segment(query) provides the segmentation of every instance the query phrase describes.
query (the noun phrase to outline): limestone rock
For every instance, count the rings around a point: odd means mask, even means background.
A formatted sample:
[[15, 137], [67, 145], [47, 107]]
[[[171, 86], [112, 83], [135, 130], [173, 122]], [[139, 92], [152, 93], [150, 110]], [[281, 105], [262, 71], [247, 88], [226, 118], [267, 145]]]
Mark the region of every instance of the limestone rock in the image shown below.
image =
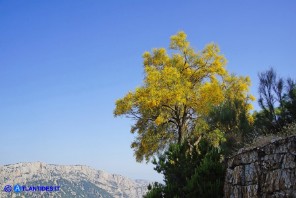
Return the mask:
[[[141, 198], [147, 191], [148, 181], [142, 180], [132, 180], [122, 176], [121, 175], [111, 174], [104, 171], [96, 170], [90, 167], [81, 165], [58, 165], [48, 164], [41, 162], [36, 162], [32, 163], [20, 163], [2, 166], [0, 166], [0, 185], [1, 189], [0, 194], [0, 198], [9, 197], [71, 197], [122, 197]], [[13, 192], [9, 193], [2, 190], [7, 185], [15, 185], [17, 184], [29, 186], [30, 185], [38, 186], [36, 185], [58, 185], [61, 189], [60, 191], [47, 193], [45, 192], [22, 192], [19, 194]]]

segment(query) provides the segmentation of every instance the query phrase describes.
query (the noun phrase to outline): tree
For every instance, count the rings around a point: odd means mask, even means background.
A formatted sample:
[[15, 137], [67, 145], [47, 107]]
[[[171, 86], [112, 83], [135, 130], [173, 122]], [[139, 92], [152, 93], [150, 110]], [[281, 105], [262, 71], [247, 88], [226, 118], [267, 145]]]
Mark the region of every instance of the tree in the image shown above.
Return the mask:
[[158, 160], [154, 159], [153, 163], [156, 165], [155, 170], [164, 175], [164, 180], [165, 184], [163, 185], [156, 184], [147, 189], [149, 190], [145, 197], [154, 198], [161, 198], [159, 197], [170, 198], [172, 197], [177, 198], [206, 197], [204, 198], [223, 197], [223, 185], [225, 170], [221, 161], [222, 157], [222, 154], [220, 149], [212, 147], [204, 138], [199, 145], [195, 145], [193, 151], [188, 153], [188, 147], [192, 147], [186, 142], [179, 144], [171, 144], [168, 150], [160, 156]]
[[[197, 121], [202, 119], [209, 114], [212, 108], [221, 105], [226, 99], [227, 95], [232, 96], [241, 100], [249, 100], [248, 91], [250, 79], [242, 77], [237, 77], [229, 75], [225, 68], [226, 60], [220, 53], [218, 46], [214, 44], [209, 44], [202, 50], [197, 52], [192, 48], [187, 40], [185, 32], [180, 32], [171, 37], [170, 49], [174, 51], [170, 54], [163, 48], [153, 50], [152, 53], [146, 52], [143, 54], [145, 75], [144, 80], [144, 85], [129, 93], [122, 98], [116, 101], [116, 107], [114, 111], [115, 116], [125, 115], [135, 120], [135, 124], [131, 128], [131, 132], [137, 134], [136, 140], [132, 142], [131, 146], [134, 150], [137, 161], [148, 160], [155, 154], [167, 149], [170, 143], [176, 143], [181, 144], [196, 131]], [[207, 134], [198, 134], [197, 142], [200, 141], [202, 135]], [[232, 85], [238, 89], [232, 89]]]
[[259, 74], [260, 85], [259, 86], [259, 94], [260, 96], [258, 102], [263, 111], [255, 113], [256, 120], [255, 125], [257, 129], [265, 133], [275, 133], [280, 131], [286, 125], [296, 120], [296, 86], [295, 82], [291, 79], [284, 80], [283, 78], [278, 78], [276, 73], [272, 68], [268, 70]]
[[284, 93], [283, 102], [284, 112], [283, 112], [285, 119], [288, 123], [292, 123], [292, 122], [296, 121], [296, 81], [295, 81], [290, 78], [287, 79], [287, 84], [286, 88], [287, 90], [285, 94]]
[[[242, 94], [247, 88], [242, 86], [250, 83], [249, 79], [241, 77], [237, 78], [238, 77], [231, 75], [233, 76], [228, 77], [226, 82], [228, 87], [225, 94], [225, 99], [223, 103], [213, 108], [209, 115], [207, 116], [206, 120], [208, 124], [212, 129], [212, 130], [217, 129], [221, 130], [226, 136], [226, 141], [230, 140], [235, 144], [239, 144], [247, 140], [253, 124], [253, 118], [249, 111], [253, 108], [249, 101], [254, 101], [255, 99], [251, 94], [246, 97]], [[232, 141], [233, 137], [237, 137], [235, 142]]]
[[148, 186], [148, 193], [147, 191], [146, 195], [142, 196], [145, 198], [159, 198], [164, 197], [164, 185], [161, 184], [157, 182], [155, 182], [155, 183], [151, 185], [150, 183]]
[[187, 184], [185, 189], [186, 193], [186, 197], [190, 198], [194, 197], [213, 198], [223, 198], [223, 191], [225, 172], [225, 168], [221, 160], [222, 154], [220, 150], [216, 148], [212, 148], [205, 156], [202, 160], [200, 164], [195, 168], [195, 173], [191, 177]]
[[276, 103], [279, 103], [279, 108], [283, 108], [283, 102], [284, 80], [281, 78], [277, 79], [277, 76], [275, 71], [271, 68], [265, 72], [263, 72], [258, 75], [260, 83], [259, 88], [259, 97], [260, 95], [258, 102], [260, 106], [263, 110], [263, 112], [267, 121], [268, 121], [273, 129], [274, 130], [278, 130], [280, 129], [282, 124], [280, 120], [280, 117], [276, 111]]

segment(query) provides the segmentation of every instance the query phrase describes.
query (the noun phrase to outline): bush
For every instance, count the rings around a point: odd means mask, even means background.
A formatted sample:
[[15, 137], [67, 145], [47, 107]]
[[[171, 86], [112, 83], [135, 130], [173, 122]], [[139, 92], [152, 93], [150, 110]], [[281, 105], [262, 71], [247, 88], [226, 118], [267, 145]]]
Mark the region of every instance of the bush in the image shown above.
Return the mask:
[[220, 164], [221, 153], [218, 149], [214, 148], [209, 152], [206, 155], [198, 167], [196, 167], [194, 175], [191, 178], [188, 183], [186, 187], [187, 195], [186, 197], [195, 197], [212, 198], [216, 198], [223, 197], [224, 172], [224, 168], [222, 164], [221, 162]]
[[223, 192], [224, 170], [221, 160], [222, 155], [220, 149], [214, 148], [204, 140], [200, 142], [199, 146], [190, 145], [188, 142], [181, 145], [173, 144], [169, 147], [168, 151], [159, 157], [158, 161], [155, 159], [153, 163], [156, 165], [155, 170], [164, 175], [164, 179], [165, 185], [161, 185], [156, 183], [152, 186], [149, 187], [149, 191], [145, 197], [154, 198], [164, 197], [170, 198], [203, 197], [208, 198], [206, 197], [216, 198], [223, 197]]
[[155, 183], [151, 185], [149, 183], [148, 187], [148, 191], [146, 195], [144, 195], [144, 198], [159, 198], [163, 197], [163, 187], [165, 187], [161, 184], [157, 182], [155, 182]]

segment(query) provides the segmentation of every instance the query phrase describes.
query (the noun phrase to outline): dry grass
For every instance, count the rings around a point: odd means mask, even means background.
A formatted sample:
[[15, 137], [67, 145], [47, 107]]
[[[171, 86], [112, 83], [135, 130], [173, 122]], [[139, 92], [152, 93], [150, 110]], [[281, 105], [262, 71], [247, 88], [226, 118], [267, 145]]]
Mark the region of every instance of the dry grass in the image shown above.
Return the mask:
[[273, 134], [269, 134], [257, 136], [258, 137], [254, 138], [252, 142], [243, 146], [246, 148], [251, 148], [263, 146], [271, 142], [284, 138], [294, 135], [296, 135], [296, 122], [294, 122], [284, 127], [279, 133]]

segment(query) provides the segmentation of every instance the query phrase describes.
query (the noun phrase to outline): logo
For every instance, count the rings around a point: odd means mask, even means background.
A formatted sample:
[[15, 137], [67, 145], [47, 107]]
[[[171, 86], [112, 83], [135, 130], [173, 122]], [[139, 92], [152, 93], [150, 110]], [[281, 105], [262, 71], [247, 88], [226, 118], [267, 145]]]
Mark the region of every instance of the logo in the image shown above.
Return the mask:
[[22, 186], [18, 184], [17, 184], [12, 187], [12, 185], [6, 185], [3, 190], [3, 191], [8, 193], [12, 192], [12, 191], [16, 193], [27, 192], [37, 192], [48, 191], [46, 192], [60, 191], [60, 186], [38, 186], [40, 185], [34, 186], [28, 186], [24, 185]]
[[12, 190], [12, 186], [10, 185], [6, 185], [3, 190], [6, 192], [11, 192]]
[[18, 193], [22, 191], [21, 187], [22, 188], [19, 184], [16, 184], [14, 187], [14, 192]]

